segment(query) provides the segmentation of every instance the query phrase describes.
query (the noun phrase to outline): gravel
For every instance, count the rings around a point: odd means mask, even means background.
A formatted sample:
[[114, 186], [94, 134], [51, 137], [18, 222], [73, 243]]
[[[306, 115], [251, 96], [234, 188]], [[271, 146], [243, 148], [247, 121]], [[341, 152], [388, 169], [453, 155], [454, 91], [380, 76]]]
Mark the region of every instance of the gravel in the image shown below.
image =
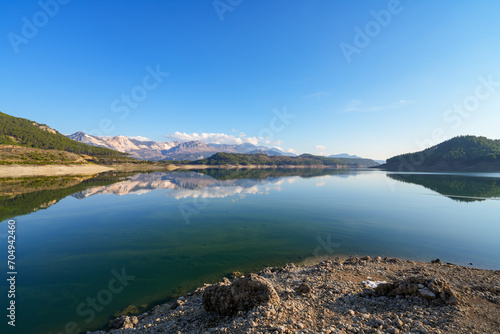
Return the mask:
[[217, 286], [223, 286], [228, 297], [241, 296], [235, 289], [251, 275], [231, 281], [225, 280], [217, 285], [205, 285], [194, 292], [171, 303], [156, 306], [147, 313], [122, 317], [114, 320], [107, 331], [98, 331], [93, 334], [116, 333], [257, 333], [362, 333], [500, 333], [500, 271], [477, 269], [438, 262], [430, 263], [407, 261], [393, 258], [367, 257], [352, 257], [345, 260], [332, 258], [313, 265], [303, 266], [288, 264], [282, 268], [267, 268], [258, 273], [260, 286], [268, 286], [277, 293], [277, 297], [262, 299], [250, 309], [229, 311], [220, 314], [212, 307], [208, 312], [204, 307], [203, 302], [206, 291], [215, 291]]

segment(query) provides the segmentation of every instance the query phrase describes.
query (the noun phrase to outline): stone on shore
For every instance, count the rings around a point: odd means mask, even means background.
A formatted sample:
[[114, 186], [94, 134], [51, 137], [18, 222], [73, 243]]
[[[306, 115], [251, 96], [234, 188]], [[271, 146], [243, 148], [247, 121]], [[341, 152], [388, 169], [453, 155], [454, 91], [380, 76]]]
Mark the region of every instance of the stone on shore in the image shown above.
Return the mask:
[[235, 314], [239, 311], [246, 311], [256, 306], [267, 304], [273, 304], [278, 303], [280, 299], [273, 286], [270, 281], [265, 278], [251, 273], [249, 276], [237, 279], [232, 283], [224, 282], [207, 287], [204, 292], [202, 300], [203, 306], [206, 311], [213, 312], [226, 316], [231, 316]]
[[220, 283], [201, 287], [183, 297], [169, 303], [157, 306], [136, 318], [121, 317], [115, 320], [108, 331], [98, 331], [93, 334], [118, 334], [189, 333], [198, 334], [215, 333], [254, 334], [275, 333], [424, 333], [496, 333], [500, 327], [500, 271], [455, 266], [444, 263], [435, 264], [387, 258], [352, 257], [343, 261], [337, 258], [302, 266], [287, 265], [281, 268], [266, 268], [257, 274], [236, 278], [232, 281], [226, 278]]
[[422, 277], [410, 277], [405, 279], [396, 281], [391, 283], [380, 284], [374, 289], [376, 293], [382, 296], [390, 296], [394, 297], [399, 296], [413, 296], [417, 295], [425, 299], [430, 301], [438, 299], [438, 295], [440, 301], [452, 304], [458, 302], [456, 293], [450, 288], [448, 283], [442, 279], [435, 278], [429, 279]]
[[115, 329], [124, 329], [133, 328], [135, 324], [139, 323], [138, 322], [138, 318], [135, 316], [130, 317], [128, 316], [121, 316], [123, 317], [116, 318], [111, 324], [108, 328], [107, 331], [109, 331]]

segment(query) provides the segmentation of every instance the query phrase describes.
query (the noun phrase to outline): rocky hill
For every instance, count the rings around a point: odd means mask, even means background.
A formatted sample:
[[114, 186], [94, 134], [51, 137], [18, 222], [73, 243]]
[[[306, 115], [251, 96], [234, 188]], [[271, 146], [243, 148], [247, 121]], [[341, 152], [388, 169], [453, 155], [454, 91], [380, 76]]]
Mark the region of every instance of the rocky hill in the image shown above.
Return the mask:
[[81, 132], [77, 132], [71, 135], [67, 135], [67, 137], [78, 142], [84, 143], [89, 145], [106, 148], [130, 154], [131, 157], [144, 160], [160, 160], [165, 158], [164, 153], [179, 144], [178, 142], [161, 142], [142, 140], [124, 136], [106, 137], [94, 136]]
[[79, 154], [83, 154], [91, 156], [108, 157], [123, 157], [125, 154], [107, 148], [97, 147], [74, 141], [61, 134], [55, 130], [44, 124], [40, 124], [33, 121], [8, 115], [4, 113], [0, 112], [0, 145], [12, 145], [22, 147], [27, 147], [35, 149], [46, 149], [64, 151]]
[[0, 165], [7, 165], [19, 164], [30, 165], [44, 165], [55, 164], [59, 165], [78, 164], [87, 164], [91, 162], [103, 164], [111, 164], [123, 162], [129, 162], [138, 161], [127, 156], [128, 154], [107, 148], [90, 145], [72, 140], [47, 125], [38, 123], [30, 120], [12, 116], [0, 112]]

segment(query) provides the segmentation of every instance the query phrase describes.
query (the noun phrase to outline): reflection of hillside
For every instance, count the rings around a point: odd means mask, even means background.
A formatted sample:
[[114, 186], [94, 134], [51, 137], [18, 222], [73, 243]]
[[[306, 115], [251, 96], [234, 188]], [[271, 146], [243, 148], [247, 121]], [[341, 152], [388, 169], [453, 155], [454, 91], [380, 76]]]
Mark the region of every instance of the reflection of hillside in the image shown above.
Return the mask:
[[[105, 194], [125, 195], [130, 194], [140, 195], [156, 189], [172, 190], [166, 194], [177, 199], [186, 198], [220, 198], [232, 196], [242, 197], [252, 194], [265, 194], [272, 190], [279, 191], [281, 186], [284, 182], [294, 182], [295, 176], [306, 177], [313, 177], [333, 175], [340, 177], [347, 177], [355, 175], [361, 172], [354, 170], [322, 169], [307, 169], [303, 168], [289, 169], [267, 169], [235, 169], [231, 170], [217, 169], [211, 169], [199, 171], [154, 173], [146, 174], [105, 173], [94, 176], [80, 176], [46, 177], [15, 179], [0, 179], [0, 221], [13, 217], [27, 214], [41, 209], [45, 209], [56, 203], [63, 198], [71, 195], [76, 198], [81, 199], [94, 195]], [[324, 181], [320, 180], [319, 185]]]
[[291, 168], [289, 169], [267, 168], [261, 169], [211, 169], [197, 170], [197, 172], [208, 175], [218, 180], [237, 179], [249, 178], [256, 179], [264, 179], [272, 177], [300, 176], [304, 178], [321, 176], [332, 175], [343, 177], [353, 176], [358, 174], [362, 171], [353, 169], [329, 169], [307, 168]]
[[137, 174], [124, 181], [107, 186], [95, 187], [73, 194], [73, 196], [80, 199], [97, 194], [107, 194], [124, 195], [131, 194], [140, 195], [155, 189], [175, 190], [167, 195], [178, 199], [190, 197], [197, 198], [219, 198], [231, 196], [244, 196], [248, 194], [266, 193], [272, 189], [279, 190], [280, 185], [288, 177], [288, 182], [293, 182], [292, 176], [313, 177], [333, 175], [343, 177], [355, 175], [360, 171], [350, 170], [328, 169], [306, 169], [302, 168], [288, 169], [210, 169], [185, 172], [162, 172], [147, 174]]
[[59, 177], [42, 177], [20, 178], [17, 179], [5, 178], [0, 179], [0, 197], [5, 196], [9, 198], [13, 198], [21, 194], [44, 190], [51, 190], [70, 187], [78, 184], [92, 177], [90, 176], [61, 176]]
[[106, 173], [93, 176], [74, 176], [52, 177], [23, 178], [17, 179], [0, 179], [0, 222], [12, 217], [24, 215], [41, 209], [45, 209], [53, 205], [63, 198], [75, 193], [94, 186], [102, 186], [111, 184], [123, 180], [123, 176], [109, 173]]
[[481, 201], [490, 198], [500, 198], [500, 179], [487, 177], [474, 177], [457, 175], [433, 174], [387, 174], [387, 176], [395, 180], [407, 183], [417, 184], [450, 198], [454, 200], [466, 202]]
[[298, 176], [303, 177], [312, 177], [332, 175], [343, 177], [347, 177], [358, 174], [360, 171], [352, 170], [326, 169], [306, 169], [302, 168], [288, 169], [267, 169], [209, 169], [184, 172], [162, 172], [147, 174], [137, 174], [124, 181], [107, 186], [89, 188], [72, 195], [79, 199], [98, 194], [109, 194], [122, 195], [133, 194], [140, 195], [155, 189], [167, 189], [176, 191], [168, 195], [177, 198], [193, 197], [212, 198], [265, 192], [271, 189], [263, 188], [259, 190], [255, 187], [267, 185], [277, 188], [286, 177]]
[[269, 183], [277, 183], [277, 179], [248, 179], [218, 180], [212, 177], [195, 172], [171, 172], [167, 173], [136, 174], [124, 181], [110, 185], [90, 188], [72, 195], [79, 199], [98, 194], [110, 194], [121, 195], [134, 194], [138, 195], [143, 194], [155, 189], [164, 189], [175, 190], [172, 196], [176, 198], [191, 197], [225, 197], [234, 194], [251, 193], [256, 191], [251, 189], [257, 185], [261, 185]]

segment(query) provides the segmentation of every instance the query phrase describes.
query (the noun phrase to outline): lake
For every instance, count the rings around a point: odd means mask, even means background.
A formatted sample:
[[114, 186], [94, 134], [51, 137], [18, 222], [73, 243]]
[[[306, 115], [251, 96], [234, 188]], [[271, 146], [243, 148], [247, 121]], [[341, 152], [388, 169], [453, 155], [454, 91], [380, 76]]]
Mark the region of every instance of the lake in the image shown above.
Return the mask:
[[[16, 227], [16, 331], [2, 319], [2, 333], [66, 333], [99, 329], [115, 316], [142, 312], [157, 304], [185, 294], [206, 283], [216, 282], [236, 271], [244, 272], [257, 271], [266, 266], [278, 266], [316, 256], [368, 255], [397, 257], [427, 261], [438, 258], [445, 262], [490, 269], [500, 269], [500, 222], [500, 173], [431, 174], [427, 173], [404, 174], [362, 169], [214, 170], [140, 174], [104, 174], [91, 177], [36, 178], [0, 181], [0, 241], [5, 264], [8, 220], [14, 218]], [[6, 278], [0, 285], [3, 313], [8, 306]]]

